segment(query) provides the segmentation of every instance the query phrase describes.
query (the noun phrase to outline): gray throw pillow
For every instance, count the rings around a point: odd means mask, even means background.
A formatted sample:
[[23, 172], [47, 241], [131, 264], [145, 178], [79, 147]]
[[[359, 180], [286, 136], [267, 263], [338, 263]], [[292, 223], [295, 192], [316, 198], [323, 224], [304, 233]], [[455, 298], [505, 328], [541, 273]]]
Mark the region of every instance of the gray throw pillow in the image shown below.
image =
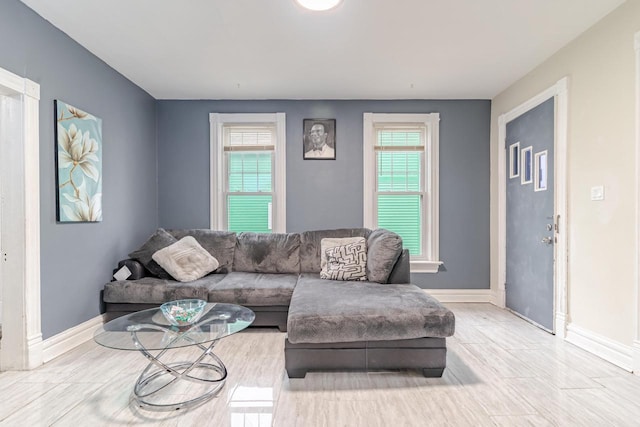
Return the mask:
[[214, 273], [228, 273], [232, 271], [235, 249], [237, 240], [235, 232], [224, 231], [205, 229], [173, 229], [175, 230], [166, 230], [178, 240], [186, 236], [193, 236], [203, 248], [219, 261], [219, 266]]
[[349, 237], [345, 238], [325, 238], [321, 240], [321, 266], [320, 277], [324, 279], [339, 280], [367, 280], [366, 273], [367, 254], [366, 239], [363, 237]]
[[193, 281], [201, 278], [218, 268], [219, 262], [201, 246], [193, 236], [186, 236], [173, 244], [157, 251], [152, 255], [153, 259], [173, 277], [180, 282], [184, 282]]
[[367, 270], [367, 277], [369, 281], [380, 283], [387, 283], [392, 270], [396, 263], [402, 251], [402, 240], [399, 235], [391, 231], [384, 229], [376, 229], [368, 236], [367, 241], [368, 254], [366, 270]]
[[153, 254], [159, 250], [164, 248], [176, 242], [178, 240], [162, 228], [158, 228], [154, 233], [140, 248], [128, 255], [129, 257], [138, 261], [150, 272], [155, 276], [162, 279], [169, 280], [173, 278], [159, 265], [152, 258]]

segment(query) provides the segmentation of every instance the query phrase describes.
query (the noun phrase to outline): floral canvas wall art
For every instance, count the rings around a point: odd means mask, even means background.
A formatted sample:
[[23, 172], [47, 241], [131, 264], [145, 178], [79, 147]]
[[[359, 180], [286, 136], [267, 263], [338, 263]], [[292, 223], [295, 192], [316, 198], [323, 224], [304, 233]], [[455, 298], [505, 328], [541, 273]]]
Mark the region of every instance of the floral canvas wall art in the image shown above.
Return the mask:
[[59, 100], [54, 100], [54, 107], [56, 122], [55, 132], [56, 148], [57, 194], [57, 222], [98, 222], [102, 220], [102, 120], [90, 114]]

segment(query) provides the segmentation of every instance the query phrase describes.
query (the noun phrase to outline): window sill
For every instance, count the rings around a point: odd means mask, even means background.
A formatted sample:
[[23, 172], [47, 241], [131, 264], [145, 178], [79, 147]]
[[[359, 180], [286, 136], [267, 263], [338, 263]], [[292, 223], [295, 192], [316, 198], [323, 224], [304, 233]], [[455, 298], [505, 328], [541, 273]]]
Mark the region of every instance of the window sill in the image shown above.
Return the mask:
[[440, 266], [444, 263], [441, 261], [410, 261], [410, 267], [411, 273], [437, 273]]

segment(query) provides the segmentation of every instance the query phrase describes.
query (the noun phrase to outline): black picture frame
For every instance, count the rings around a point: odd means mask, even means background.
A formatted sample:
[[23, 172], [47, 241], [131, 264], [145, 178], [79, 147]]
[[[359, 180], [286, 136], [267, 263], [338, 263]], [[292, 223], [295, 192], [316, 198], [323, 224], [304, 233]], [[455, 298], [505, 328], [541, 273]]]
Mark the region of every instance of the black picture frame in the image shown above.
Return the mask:
[[[303, 119], [303, 160], [336, 160], [336, 119]], [[324, 132], [319, 135], [322, 130]]]

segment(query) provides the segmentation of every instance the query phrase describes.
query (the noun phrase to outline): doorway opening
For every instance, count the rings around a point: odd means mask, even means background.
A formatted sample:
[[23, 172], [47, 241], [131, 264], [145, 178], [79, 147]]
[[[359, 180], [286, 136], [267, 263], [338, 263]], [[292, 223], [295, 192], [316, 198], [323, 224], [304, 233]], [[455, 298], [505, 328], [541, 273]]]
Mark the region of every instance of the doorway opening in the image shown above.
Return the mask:
[[40, 315], [40, 252], [39, 173], [39, 85], [0, 68], [0, 249], [0, 289], [2, 336], [0, 343], [0, 370], [18, 370], [31, 369], [42, 364], [42, 341]]

